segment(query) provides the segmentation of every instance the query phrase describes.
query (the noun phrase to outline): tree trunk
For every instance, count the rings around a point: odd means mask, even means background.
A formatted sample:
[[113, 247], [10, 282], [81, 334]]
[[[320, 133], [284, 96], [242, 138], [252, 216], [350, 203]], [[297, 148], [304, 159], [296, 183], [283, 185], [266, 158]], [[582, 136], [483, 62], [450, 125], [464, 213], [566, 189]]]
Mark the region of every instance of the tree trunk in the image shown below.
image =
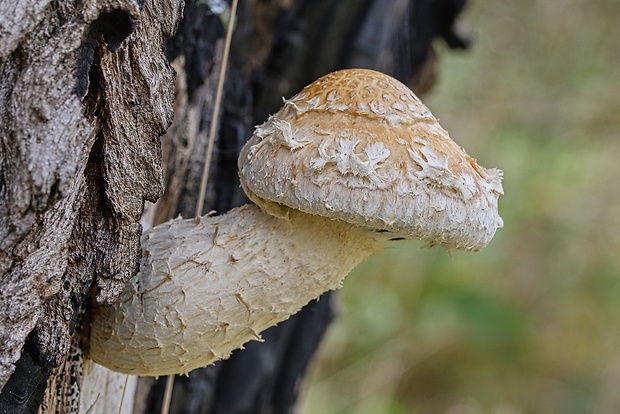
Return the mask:
[[[179, 214], [194, 216], [223, 44], [226, 11], [220, 12], [218, 1], [188, 0], [177, 34], [170, 40], [181, 18], [184, 4], [178, 0], [27, 0], [16, 6], [7, 0], [0, 0], [0, 288], [0, 344], [0, 412], [33, 412], [44, 398], [42, 412], [78, 412], [80, 394], [84, 321], [92, 304], [113, 303], [126, 281], [136, 272], [140, 257], [141, 216], [145, 200], [159, 202], [147, 212], [155, 225]], [[223, 212], [246, 201], [237, 181], [236, 156], [254, 126], [279, 108], [282, 96], [288, 97], [324, 73], [344, 67], [367, 67], [381, 70], [409, 84], [417, 92], [425, 92], [434, 80], [432, 40], [441, 36], [453, 47], [465, 47], [465, 42], [453, 29], [453, 23], [466, 0], [241, 0], [225, 88], [225, 97], [204, 209]], [[286, 322], [264, 333], [265, 343], [252, 343], [226, 360], [176, 380], [171, 412], [250, 413], [289, 412], [295, 404], [298, 384], [334, 312], [329, 294]], [[135, 412], [155, 412], [161, 404], [162, 381], [140, 379]]]
[[[436, 59], [432, 46], [433, 40], [442, 36], [453, 47], [466, 47], [467, 39], [453, 32], [455, 19], [466, 2], [435, 0], [273, 0], [241, 2], [226, 82], [224, 108], [205, 203], [205, 211], [214, 210], [220, 213], [247, 201], [238, 185], [236, 161], [239, 150], [252, 133], [252, 126], [263, 122], [282, 105], [282, 97], [289, 97], [323, 74], [346, 67], [369, 67], [388, 73], [407, 83], [418, 93], [425, 93], [434, 84]], [[335, 313], [331, 292], [327, 293], [285, 322], [264, 332], [263, 343], [253, 342], [246, 344], [243, 351], [234, 352], [230, 359], [176, 378], [170, 413], [223, 413], [232, 414], [287, 413], [293, 410], [305, 371], [324, 333]], [[168, 185], [156, 208], [156, 223], [180, 214], [186, 218], [193, 215], [202, 163], [218, 66], [218, 52], [206, 46], [220, 43], [225, 29], [212, 16], [204, 3], [187, 1], [185, 17], [177, 33], [168, 45], [169, 56], [177, 70], [177, 95], [175, 119], [164, 140], [165, 175]], [[160, 412], [165, 379], [141, 379], [138, 394], [138, 413]]]
[[182, 14], [182, 3], [174, 0], [87, 0], [73, 1], [31, 0], [18, 3], [3, 0], [0, 4], [0, 190], [0, 273], [2, 277], [0, 296], [0, 342], [3, 346], [0, 356], [0, 388], [18, 367], [15, 377], [0, 396], [2, 407], [27, 406], [35, 390], [32, 385], [44, 384], [48, 374], [65, 359], [80, 310], [92, 291], [92, 299], [100, 304], [113, 302], [128, 279], [136, 272], [140, 254], [139, 238], [141, 234], [140, 218], [145, 200], [156, 201], [162, 190], [160, 135], [164, 133], [172, 119], [173, 73], [162, 51], [164, 37], [172, 35]]

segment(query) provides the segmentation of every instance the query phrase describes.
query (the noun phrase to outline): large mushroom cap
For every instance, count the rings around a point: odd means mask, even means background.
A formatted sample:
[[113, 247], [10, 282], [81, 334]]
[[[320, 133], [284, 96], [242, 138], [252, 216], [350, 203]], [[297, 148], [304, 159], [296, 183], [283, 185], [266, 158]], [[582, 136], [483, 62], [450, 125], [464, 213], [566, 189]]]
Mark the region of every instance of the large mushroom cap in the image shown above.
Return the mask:
[[453, 141], [424, 104], [406, 86], [389, 76], [372, 70], [352, 69], [331, 73], [319, 79], [285, 102], [283, 107], [263, 124], [259, 126], [240, 154], [239, 167], [242, 186], [256, 203], [275, 202], [312, 214], [336, 218], [359, 225], [392, 232], [399, 237], [422, 239], [433, 245], [439, 244], [451, 249], [478, 250], [485, 246], [503, 223], [497, 211], [498, 196], [502, 193], [501, 170], [482, 168]]

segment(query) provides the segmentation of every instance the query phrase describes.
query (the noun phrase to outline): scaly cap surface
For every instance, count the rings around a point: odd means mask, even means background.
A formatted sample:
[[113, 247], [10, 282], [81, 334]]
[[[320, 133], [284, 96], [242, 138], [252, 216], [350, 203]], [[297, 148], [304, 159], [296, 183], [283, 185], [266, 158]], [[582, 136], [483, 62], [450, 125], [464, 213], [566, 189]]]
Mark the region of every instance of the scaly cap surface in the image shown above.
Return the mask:
[[284, 100], [284, 106], [257, 129], [240, 154], [239, 167], [242, 186], [253, 200], [268, 209], [271, 203], [278, 203], [312, 214], [335, 218], [359, 225], [392, 232], [395, 236], [425, 240], [431, 245], [439, 244], [451, 249], [478, 250], [485, 246], [503, 223], [498, 213], [498, 196], [503, 193], [500, 170], [482, 168], [453, 141], [424, 104], [403, 84], [389, 76], [372, 70], [352, 69], [331, 73], [315, 81], [289, 100]]

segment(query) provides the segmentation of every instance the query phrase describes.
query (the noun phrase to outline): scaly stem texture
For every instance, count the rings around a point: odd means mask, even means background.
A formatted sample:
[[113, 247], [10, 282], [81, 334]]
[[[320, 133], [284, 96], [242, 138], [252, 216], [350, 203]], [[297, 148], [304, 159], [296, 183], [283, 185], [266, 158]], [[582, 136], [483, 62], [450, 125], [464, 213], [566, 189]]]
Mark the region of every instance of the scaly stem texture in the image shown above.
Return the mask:
[[227, 215], [185, 220], [177, 219], [153, 228], [142, 236], [143, 256], [140, 273], [128, 283], [119, 301], [113, 307], [101, 307], [94, 314], [91, 330], [90, 358], [111, 369], [130, 374], [155, 376], [186, 372], [228, 357], [231, 352], [250, 340], [260, 340], [259, 332], [286, 319], [322, 293], [340, 287], [343, 279], [358, 264], [383, 246], [382, 238], [375, 233], [340, 221], [306, 214], [296, 210], [287, 210], [281, 219], [267, 214], [254, 204], [231, 210]]

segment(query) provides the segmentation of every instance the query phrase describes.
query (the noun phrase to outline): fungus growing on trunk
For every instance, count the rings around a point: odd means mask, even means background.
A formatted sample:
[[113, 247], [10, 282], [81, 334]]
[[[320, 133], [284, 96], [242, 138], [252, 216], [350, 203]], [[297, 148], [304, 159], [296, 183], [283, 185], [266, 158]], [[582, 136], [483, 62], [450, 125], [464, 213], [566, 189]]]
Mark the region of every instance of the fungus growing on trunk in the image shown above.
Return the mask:
[[139, 273], [129, 282], [115, 306], [97, 308], [92, 317], [89, 355], [93, 360], [113, 370], [130, 374], [155, 376], [187, 372], [225, 358], [249, 340], [260, 340], [260, 331], [281, 322], [326, 291], [339, 288], [348, 272], [391, 239], [423, 239], [430, 245], [441, 245], [449, 249], [478, 251], [488, 243], [502, 223], [497, 211], [497, 200], [502, 191], [500, 171], [483, 169], [453, 141], [425, 106], [407, 87], [389, 76], [370, 70], [343, 70], [322, 77], [285, 102], [283, 107], [258, 128], [242, 150], [238, 162], [242, 187], [255, 204], [234, 209], [224, 215], [182, 220], [176, 219], [146, 231], [142, 238], [143, 256]]

